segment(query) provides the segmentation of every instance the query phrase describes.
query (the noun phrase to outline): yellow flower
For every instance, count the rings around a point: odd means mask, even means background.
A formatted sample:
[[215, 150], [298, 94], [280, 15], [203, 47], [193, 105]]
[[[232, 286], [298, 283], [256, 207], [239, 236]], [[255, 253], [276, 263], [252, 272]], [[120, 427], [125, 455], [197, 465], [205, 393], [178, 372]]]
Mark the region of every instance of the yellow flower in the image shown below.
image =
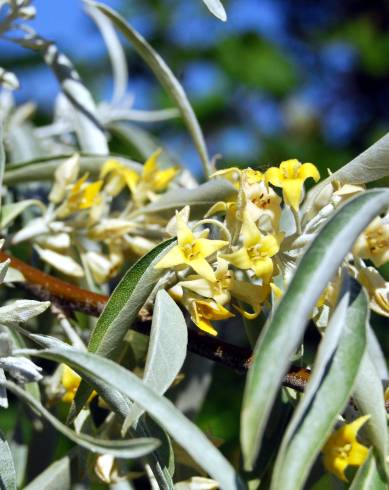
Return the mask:
[[104, 188], [107, 193], [113, 197], [119, 194], [126, 185], [133, 194], [140, 177], [137, 172], [133, 170], [116, 160], [110, 159], [104, 163], [100, 173], [100, 178], [105, 179], [108, 175], [108, 178], [105, 184]]
[[[65, 394], [63, 395], [62, 400], [66, 403], [71, 403], [74, 398], [81, 381], [81, 377], [74, 371], [71, 368], [64, 364], [63, 366], [61, 382], [65, 390]], [[97, 394], [94, 390], [88, 400], [90, 402]]]
[[261, 181], [264, 179], [264, 175], [260, 171], [253, 169], [249, 167], [245, 169], [241, 169], [237, 167], [228, 167], [230, 168], [220, 170], [212, 174], [210, 177], [220, 176], [230, 181], [234, 186], [237, 190], [241, 187], [241, 183], [245, 184], [252, 185]]
[[244, 317], [252, 319], [258, 316], [261, 310], [261, 305], [270, 293], [270, 288], [268, 285], [262, 286], [255, 285], [245, 281], [236, 280], [233, 275], [228, 269], [228, 262], [219, 257], [217, 267], [215, 272], [216, 282], [210, 282], [199, 276], [190, 276], [187, 280], [179, 282], [177, 285], [183, 287], [192, 291], [199, 295], [213, 300], [220, 305], [224, 305], [230, 301], [232, 296], [238, 300], [252, 307], [253, 312], [247, 312], [238, 306], [233, 305]]
[[102, 186], [102, 180], [90, 183], [86, 183], [89, 174], [86, 174], [75, 182], [71, 188], [66, 200], [57, 210], [57, 216], [61, 218], [67, 217], [71, 214], [81, 210], [87, 209], [100, 203], [101, 199], [100, 190]]
[[236, 267], [242, 269], [249, 269], [253, 270], [256, 276], [263, 279], [267, 282], [270, 280], [273, 273], [273, 262], [271, 258], [279, 251], [279, 240], [271, 234], [263, 235], [252, 220], [247, 212], [245, 212], [242, 226], [243, 246], [238, 250], [229, 254], [224, 254], [220, 256]]
[[166, 189], [170, 183], [175, 177], [180, 170], [176, 167], [169, 167], [165, 169], [159, 170], [158, 168], [157, 161], [162, 151], [161, 149], [158, 149], [149, 157], [145, 163], [143, 168], [142, 179], [142, 184], [146, 187], [153, 191], [160, 192]]
[[370, 259], [377, 268], [389, 261], [389, 223], [387, 217], [385, 223], [381, 217], [376, 217], [359, 237], [356, 242], [353, 249], [353, 253], [360, 258]]
[[172, 249], [154, 266], [158, 269], [169, 268], [181, 265], [187, 265], [191, 267], [201, 276], [212, 282], [216, 282], [216, 277], [211, 265], [207, 262], [206, 258], [215, 252], [226, 246], [229, 242], [220, 240], [211, 240], [204, 238], [196, 238], [187, 225], [181, 213], [176, 213], [177, 231], [177, 238], [178, 244]]
[[192, 300], [190, 304], [191, 319], [200, 329], [210, 334], [211, 335], [216, 336], [217, 332], [210, 321], [215, 321], [227, 319], [235, 316], [229, 311], [221, 305], [214, 301], [209, 299], [207, 300]]
[[255, 223], [258, 219], [261, 227], [266, 224], [266, 220], [270, 222], [272, 228], [277, 230], [281, 214], [281, 198], [269, 187], [264, 182], [260, 182], [258, 186], [252, 186], [247, 191], [247, 196], [246, 209]]
[[328, 440], [322, 450], [324, 458], [324, 465], [327, 470], [335, 475], [343, 481], [348, 481], [344, 472], [349, 465], [356, 466], [361, 466], [364, 462], [368, 453], [368, 449], [357, 441], [356, 436], [358, 431], [365, 423], [370, 418], [369, 414], [356, 419], [351, 423], [344, 425], [333, 433]]
[[316, 182], [320, 179], [320, 175], [315, 165], [308, 163], [301, 164], [297, 159], [291, 159], [281, 163], [279, 168], [275, 167], [269, 168], [265, 173], [265, 178], [266, 182], [283, 189], [283, 196], [286, 204], [290, 205], [294, 210], [298, 210], [301, 199], [304, 182], [307, 178], [312, 177]]

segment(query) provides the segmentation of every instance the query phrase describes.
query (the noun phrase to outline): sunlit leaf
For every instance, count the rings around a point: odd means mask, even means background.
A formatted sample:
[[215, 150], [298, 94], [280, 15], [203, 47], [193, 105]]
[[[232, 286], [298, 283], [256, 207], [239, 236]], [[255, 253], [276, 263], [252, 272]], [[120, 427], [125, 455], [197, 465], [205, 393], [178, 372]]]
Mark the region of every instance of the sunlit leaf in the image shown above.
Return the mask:
[[259, 338], [255, 349], [253, 362], [248, 374], [243, 404], [241, 423], [241, 442], [246, 468], [250, 469], [253, 465], [259, 450], [263, 433], [270, 411], [283, 377], [287, 370], [290, 360], [300, 344], [306, 324], [324, 288], [332, 278], [356, 239], [363, 230], [389, 203], [389, 190], [372, 190], [356, 197], [343, 206], [322, 229], [303, 256], [286, 292], [280, 302], [273, 316], [266, 324]]

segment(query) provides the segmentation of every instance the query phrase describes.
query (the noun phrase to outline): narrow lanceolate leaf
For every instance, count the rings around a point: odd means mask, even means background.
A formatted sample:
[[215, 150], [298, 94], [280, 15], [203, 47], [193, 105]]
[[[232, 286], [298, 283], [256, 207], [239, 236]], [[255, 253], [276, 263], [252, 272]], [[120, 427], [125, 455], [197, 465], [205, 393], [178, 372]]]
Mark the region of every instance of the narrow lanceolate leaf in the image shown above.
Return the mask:
[[159, 199], [148, 205], [138, 211], [138, 215], [149, 214], [158, 214], [166, 217], [170, 217], [174, 214], [175, 210], [181, 210], [184, 206], [189, 205], [191, 209], [191, 219], [201, 218], [210, 208], [213, 204], [219, 201], [229, 201], [236, 195], [237, 191], [231, 183], [224, 179], [213, 179], [193, 189], [174, 189], [162, 195]]
[[387, 490], [388, 484], [384, 474], [383, 474], [381, 469], [378, 468], [374, 452], [370, 449], [369, 455], [365, 462], [358, 470], [354, 478], [350, 487], [350, 490]]
[[33, 355], [65, 363], [70, 366], [98, 390], [102, 383], [106, 384], [137, 403], [153, 417], [189, 454], [211, 477], [218, 481], [222, 490], [233, 490], [243, 488], [240, 479], [231, 465], [199, 429], [191, 422], [167, 399], [159, 395], [149, 388], [133, 373], [113, 362], [95, 354], [89, 353], [83, 353], [69, 349], [55, 349], [34, 351]]
[[71, 461], [68, 455], [53, 463], [24, 488], [24, 490], [70, 490], [71, 486], [71, 467], [70, 465]]
[[16, 490], [16, 474], [13, 461], [11, 452], [8, 444], [3, 435], [0, 432], [0, 488], [6, 490]]
[[[186, 356], [188, 336], [186, 323], [183, 315], [180, 309], [166, 291], [160, 290], [157, 294], [153, 314], [149, 345], [144, 372], [143, 382], [159, 394], [164, 394], [174, 381], [182, 366]], [[131, 424], [144, 412], [135, 404], [123, 425], [123, 433], [126, 433]]]
[[[67, 155], [61, 155], [54, 157], [42, 158], [35, 160], [8, 165], [4, 178], [4, 184], [11, 185], [26, 182], [48, 180], [52, 180], [56, 169], [73, 155]], [[116, 160], [139, 173], [142, 171], [142, 165], [127, 158], [117, 155], [113, 155], [105, 156], [80, 154], [80, 174], [88, 173], [93, 177], [98, 176], [100, 169], [107, 159], [111, 158]]]
[[89, 351], [96, 352], [106, 357], [113, 358], [115, 354], [121, 346], [123, 339], [129, 328], [137, 317], [139, 311], [152, 291], [158, 280], [166, 271], [159, 269], [154, 269], [156, 264], [168, 250], [172, 247], [175, 242], [175, 237], [160, 244], [140, 259], [129, 269], [113, 292], [102, 313], [92, 333], [88, 347]]
[[369, 436], [370, 441], [376, 449], [379, 459], [384, 466], [388, 456], [388, 445], [387, 416], [385, 406], [383, 387], [382, 383], [375, 366], [371, 358], [371, 355], [367, 349], [362, 360], [354, 388], [353, 399], [357, 407], [362, 415], [370, 415], [371, 417], [366, 425], [366, 429]]
[[77, 433], [62, 423], [47, 410], [32, 396], [13, 382], [7, 381], [5, 386], [11, 391], [20, 399], [29, 405], [40, 414], [57, 430], [77, 444], [95, 453], [105, 454], [109, 454], [115, 457], [130, 458], [135, 458], [144, 456], [154, 450], [159, 444], [158, 440], [150, 438], [144, 438], [125, 440], [112, 440], [98, 439], [87, 434]]
[[338, 414], [343, 411], [348, 402], [366, 345], [366, 323], [368, 312], [368, 301], [365, 293], [361, 291], [348, 308], [349, 294], [344, 296], [333, 316], [320, 345], [319, 350], [313, 369], [311, 378], [306, 388], [305, 393], [294, 414], [285, 434], [275, 465], [272, 482], [271, 489], [296, 490], [302, 489], [309, 474], [310, 470], [332, 430], [336, 422]]
[[223, 21], [227, 21], [227, 15], [223, 6], [220, 0], [203, 0], [203, 1], [213, 15], [214, 15], [218, 18]]
[[[160, 269], [155, 269], [155, 265], [174, 243], [176, 239], [170, 239], [160, 244], [136, 262], [126, 273], [110, 297], [91, 335], [88, 347], [89, 351], [98, 353], [102, 356], [114, 359], [121, 350], [124, 338], [128, 330], [137, 317], [139, 312], [159, 279], [166, 272]], [[69, 420], [74, 419], [90, 396], [91, 390], [83, 381], [79, 387], [69, 415]]]
[[267, 323], [257, 342], [251, 367], [247, 378], [241, 420], [241, 442], [246, 468], [251, 469], [257, 456], [265, 426], [283, 377], [287, 370], [290, 360], [300, 344], [307, 322], [323, 290], [332, 278], [356, 239], [373, 218], [389, 205], [389, 189], [368, 191], [352, 199], [341, 208], [322, 229], [302, 258], [291, 282], [273, 316]]
[[363, 184], [377, 180], [389, 176], [389, 167], [388, 163], [389, 157], [389, 132], [387, 134], [350, 162], [335, 172], [326, 179], [317, 185], [309, 192], [304, 205], [304, 210], [308, 211], [311, 207], [315, 199], [323, 188], [331, 182], [335, 180], [339, 181], [343, 184]]
[[208, 176], [211, 172], [211, 167], [203, 134], [197, 119], [184, 90], [175, 76], [164, 60], [158, 55], [147, 41], [125, 21], [126, 20], [113, 10], [105, 5], [93, 2], [88, 2], [88, 4], [93, 5], [108, 17], [120, 31], [124, 34], [135, 49], [148, 65], [167, 92], [175, 102], [188, 129], [191, 135], [201, 160], [205, 175]]

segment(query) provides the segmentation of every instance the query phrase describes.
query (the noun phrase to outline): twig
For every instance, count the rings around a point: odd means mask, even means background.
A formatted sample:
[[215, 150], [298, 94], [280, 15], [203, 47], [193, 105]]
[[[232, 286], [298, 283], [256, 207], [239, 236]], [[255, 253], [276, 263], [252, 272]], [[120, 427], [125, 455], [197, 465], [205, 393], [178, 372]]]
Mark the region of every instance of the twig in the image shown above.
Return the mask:
[[[99, 316], [108, 300], [108, 296], [94, 293], [71, 284], [44, 273], [20, 260], [12, 257], [0, 250], [0, 261], [11, 259], [11, 267], [21, 271], [26, 281], [18, 284], [41, 300], [48, 300], [65, 311], [80, 311], [95, 316]], [[188, 329], [188, 350], [231, 369], [240, 374], [246, 373], [251, 363], [252, 357], [252, 350], [228, 343], [218, 338], [212, 337], [197, 331]], [[302, 392], [309, 378], [310, 370], [293, 366], [284, 379], [283, 384], [296, 390]], [[150, 334], [151, 321], [139, 318], [131, 328], [141, 333]]]

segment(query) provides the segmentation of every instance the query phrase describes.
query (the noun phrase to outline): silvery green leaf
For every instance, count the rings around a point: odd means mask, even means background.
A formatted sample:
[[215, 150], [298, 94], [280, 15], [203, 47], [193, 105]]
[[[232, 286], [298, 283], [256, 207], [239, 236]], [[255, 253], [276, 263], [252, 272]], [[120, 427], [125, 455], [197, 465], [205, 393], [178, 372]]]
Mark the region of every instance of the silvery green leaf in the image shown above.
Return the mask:
[[[73, 155], [61, 155], [54, 157], [41, 158], [31, 161], [8, 165], [4, 178], [4, 185], [12, 185], [25, 182], [52, 180], [55, 172], [58, 167]], [[106, 156], [96, 155], [96, 156], [80, 154], [80, 173], [83, 174], [87, 172], [93, 177], [98, 176], [101, 167], [109, 157], [116, 160], [134, 170], [139, 173], [142, 171], [142, 165], [127, 158], [122, 156], [113, 154]]]
[[11, 452], [8, 444], [3, 435], [0, 432], [0, 488], [7, 490], [16, 490], [16, 475], [13, 461]]
[[388, 163], [389, 157], [389, 132], [387, 134], [350, 162], [332, 174], [326, 179], [313, 187], [309, 192], [305, 200], [303, 207], [303, 212], [308, 212], [312, 206], [316, 198], [326, 185], [335, 180], [339, 181], [343, 184], [364, 184], [381, 179], [389, 175], [389, 167]]
[[33, 35], [26, 38], [12, 40], [25, 47], [37, 51], [44, 57], [46, 63], [52, 70], [59, 82], [68, 102], [72, 108], [73, 120], [74, 128], [82, 151], [88, 152], [101, 155], [107, 155], [109, 152], [104, 130], [97, 118], [97, 113], [94, 101], [89, 91], [83, 84], [75, 68], [70, 61], [64, 54], [60, 52], [55, 44], [37, 35]]
[[289, 424], [280, 447], [274, 468], [271, 489], [296, 490], [302, 489], [318, 454], [329, 436], [336, 422], [338, 414], [342, 412], [348, 403], [366, 345], [366, 321], [368, 313], [368, 302], [365, 292], [361, 290], [359, 295], [351, 302], [349, 293], [344, 295], [333, 315], [319, 347], [319, 351], [315, 360], [311, 376], [306, 387], [304, 395], [297, 407]]
[[370, 450], [367, 458], [364, 464], [358, 468], [357, 472], [353, 479], [351, 486], [350, 485], [349, 490], [387, 490], [388, 486], [388, 482], [384, 475], [382, 471], [378, 466], [376, 460], [374, 451]]
[[70, 465], [71, 461], [68, 455], [59, 460], [55, 461], [23, 489], [26, 490], [70, 490], [71, 486], [71, 467]]
[[21, 322], [25, 322], [38, 315], [45, 311], [50, 305], [50, 301], [43, 302], [32, 300], [17, 300], [5, 306], [0, 307], [0, 324], [12, 324]]
[[126, 56], [121, 44], [111, 22], [100, 12], [95, 8], [90, 6], [86, 8], [86, 12], [92, 17], [99, 29], [107, 47], [111, 63], [113, 75], [113, 83], [114, 83], [112, 100], [113, 104], [121, 102], [126, 94], [128, 82], [128, 74]]
[[0, 221], [0, 229], [3, 229], [8, 226], [21, 214], [28, 208], [32, 206], [36, 206], [45, 211], [45, 207], [40, 201], [32, 199], [27, 200], [19, 201], [14, 203], [6, 204], [5, 203], [2, 207]]
[[[126, 273], [111, 295], [91, 335], [88, 346], [88, 350], [108, 358], [115, 359], [121, 350], [124, 338], [135, 319], [160, 278], [166, 272], [154, 267], [166, 252], [176, 244], [176, 239], [170, 239], [158, 245], [148, 253], [139, 259]], [[81, 382], [70, 411], [69, 420], [77, 415], [89, 397], [91, 392], [90, 388]]]
[[7, 381], [6, 384], [7, 389], [13, 393], [21, 400], [29, 405], [49, 422], [53, 427], [75, 443], [95, 453], [106, 454], [110, 454], [115, 457], [122, 458], [134, 458], [141, 457], [147, 454], [158, 446], [158, 440], [147, 438], [123, 440], [117, 440], [99, 439], [83, 433], [77, 433], [65, 425], [61, 422], [47, 410], [43, 406], [43, 405], [28, 393], [13, 382]]
[[187, 127], [202, 162], [204, 174], [208, 177], [211, 172], [211, 167], [203, 134], [197, 119], [184, 90], [175, 76], [164, 60], [161, 57], [144, 38], [127, 23], [124, 18], [106, 5], [90, 1], [86, 3], [96, 8], [109, 18], [113, 23], [127, 38], [132, 45], [154, 73], [161, 84], [175, 102]]
[[362, 415], [370, 414], [371, 416], [366, 425], [366, 430], [370, 441], [376, 449], [379, 457], [384, 466], [388, 456], [389, 445], [387, 425], [387, 414], [385, 408], [384, 392], [381, 380], [376, 369], [373, 361], [370, 356], [369, 350], [367, 350], [361, 362], [359, 372], [354, 386], [353, 399], [357, 407]]
[[213, 179], [193, 189], [174, 189], [164, 194], [157, 200], [140, 209], [137, 214], [141, 215], [146, 214], [157, 214], [165, 217], [169, 217], [173, 216], [176, 210], [180, 210], [187, 205], [190, 205], [191, 215], [191, 219], [196, 219], [202, 217], [210, 208], [213, 204], [219, 201], [227, 201], [236, 195], [237, 191], [231, 183], [224, 179]]
[[28, 383], [41, 380], [43, 376], [40, 372], [42, 370], [39, 366], [35, 365], [32, 361], [25, 357], [19, 357], [12, 356], [8, 357], [0, 357], [0, 368], [4, 369], [20, 383]]
[[[160, 290], [157, 294], [154, 309], [149, 344], [143, 378], [143, 382], [162, 396], [173, 382], [181, 369], [186, 356], [188, 337], [185, 319], [180, 309], [166, 291]], [[138, 419], [143, 412], [138, 405], [134, 405], [130, 413], [127, 417], [123, 425], [122, 433], [125, 434], [130, 426]]]
[[[288, 288], [277, 307], [272, 318], [268, 320], [257, 342], [252, 363], [247, 377], [241, 419], [241, 442], [246, 468], [251, 469], [257, 457], [266, 423], [283, 377], [287, 370], [291, 358], [300, 344], [306, 324], [323, 290], [332, 278], [356, 239], [373, 218], [389, 205], [389, 189], [377, 189], [360, 194], [340, 208], [321, 230], [301, 259]], [[283, 356], [278, 355], [282, 352]]]
[[203, 0], [203, 1], [208, 8], [211, 13], [224, 22], [225, 21], [227, 20], [227, 15], [223, 6], [220, 0]]
[[23, 282], [26, 280], [25, 279], [22, 273], [18, 270], [12, 267], [9, 267], [6, 273], [4, 280], [5, 283]]
[[5, 382], [6, 380], [4, 371], [0, 366], [0, 408], [8, 408], [8, 401], [7, 394], [5, 386]]
[[110, 386], [112, 390], [116, 390], [136, 402], [174, 438], [210, 476], [219, 482], [220, 487], [224, 490], [234, 490], [244, 488], [240, 479], [232, 466], [199, 429], [180, 412], [174, 406], [169, 400], [157, 394], [149, 388], [133, 373], [110, 360], [92, 353], [84, 353], [69, 349], [52, 349], [48, 350], [37, 350], [32, 355], [65, 363], [71, 367], [98, 390], [102, 383]]
[[367, 329], [368, 337], [368, 348], [369, 356], [375, 367], [377, 371], [379, 377], [381, 381], [389, 381], [389, 373], [384, 352], [383, 352], [380, 344], [371, 325], [368, 325], [368, 331]]

